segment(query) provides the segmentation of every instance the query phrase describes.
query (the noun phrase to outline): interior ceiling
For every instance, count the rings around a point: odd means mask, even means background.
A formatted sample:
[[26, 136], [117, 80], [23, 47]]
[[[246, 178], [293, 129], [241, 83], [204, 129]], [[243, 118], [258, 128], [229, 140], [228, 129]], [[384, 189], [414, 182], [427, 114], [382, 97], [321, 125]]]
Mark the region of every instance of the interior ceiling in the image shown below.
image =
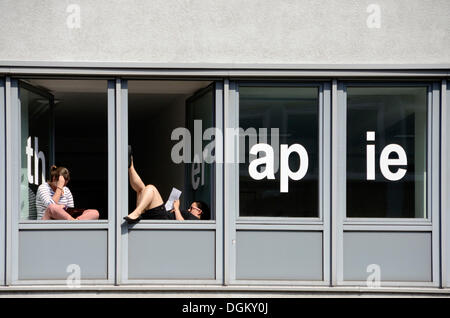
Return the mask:
[[129, 81], [128, 84], [129, 94], [171, 94], [190, 95], [194, 93], [198, 90], [207, 86], [212, 82], [210, 81], [177, 81], [161, 80], [157, 81], [137, 80]]
[[[30, 79], [26, 81], [34, 86], [50, 92], [54, 96], [57, 103], [56, 107], [56, 111], [64, 116], [71, 117], [73, 116], [78, 117], [86, 113], [84, 111], [104, 113], [107, 108], [107, 80], [73, 79]], [[166, 106], [168, 106], [180, 99], [185, 99], [192, 95], [197, 91], [211, 84], [211, 81], [173, 80], [130, 80], [128, 83], [130, 117], [138, 117], [147, 114], [153, 114]]]
[[[187, 80], [183, 81], [165, 80], [131, 80], [128, 82], [129, 94], [168, 94], [191, 95], [196, 91], [209, 85], [212, 81], [191, 81]], [[107, 80], [94, 80], [84, 79], [80, 80], [52, 79], [31, 79], [26, 82], [51, 92], [56, 97], [61, 93], [99, 93], [106, 92], [107, 88]]]

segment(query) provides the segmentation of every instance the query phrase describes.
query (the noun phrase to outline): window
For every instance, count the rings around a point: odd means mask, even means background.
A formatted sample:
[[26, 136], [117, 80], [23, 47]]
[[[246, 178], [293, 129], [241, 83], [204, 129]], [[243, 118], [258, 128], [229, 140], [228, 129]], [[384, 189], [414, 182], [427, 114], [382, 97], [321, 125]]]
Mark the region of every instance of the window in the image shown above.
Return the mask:
[[[210, 81], [183, 81], [131, 80], [127, 83], [129, 88], [128, 113], [128, 143], [132, 147], [133, 159], [133, 165], [128, 169], [130, 186], [128, 195], [129, 211], [129, 217], [134, 219], [139, 215], [145, 220], [175, 220], [175, 215], [172, 211], [173, 205], [166, 209], [165, 205], [168, 201], [173, 188], [181, 191], [180, 202], [180, 209], [185, 220], [198, 221], [215, 219], [213, 193], [214, 175], [214, 163], [206, 162], [203, 157], [204, 148], [210, 141], [204, 138], [205, 131], [215, 125], [214, 115], [215, 105], [215, 87]], [[142, 201], [142, 197], [148, 198], [143, 191], [144, 187], [153, 187], [153, 195], [146, 201]], [[140, 206], [140, 202], [147, 202], [144, 207]], [[198, 207], [201, 211], [201, 216], [197, 214]]]
[[[108, 164], [107, 89], [107, 80], [58, 80], [30, 79], [19, 83], [19, 91], [21, 122], [21, 203], [20, 220], [71, 220], [75, 217], [84, 220], [108, 219]], [[51, 165], [68, 168], [69, 174], [68, 183], [60, 189], [62, 194], [57, 202], [52, 201], [57, 190], [56, 184], [52, 184]], [[49, 211], [50, 204], [59, 204], [62, 209]]]
[[427, 162], [427, 87], [414, 86], [410, 87], [362, 87], [352, 86], [347, 88], [347, 217], [412, 218], [426, 218]]
[[[319, 87], [284, 86], [248, 86], [240, 85], [239, 90], [239, 125], [240, 129], [239, 146], [239, 215], [245, 217], [318, 217], [319, 183]], [[250, 153], [252, 148], [257, 144], [263, 144], [264, 151]], [[252, 165], [258, 161], [262, 164]]]

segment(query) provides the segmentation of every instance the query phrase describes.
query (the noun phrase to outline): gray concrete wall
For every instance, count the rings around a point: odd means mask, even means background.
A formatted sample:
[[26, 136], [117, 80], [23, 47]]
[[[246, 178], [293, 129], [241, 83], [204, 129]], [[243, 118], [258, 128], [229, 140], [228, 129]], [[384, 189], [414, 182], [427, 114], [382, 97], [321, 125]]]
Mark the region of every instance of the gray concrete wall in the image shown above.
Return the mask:
[[[255, 63], [278, 64], [341, 64], [392, 63], [409, 64], [450, 63], [450, 0], [363, 0], [359, 1], [353, 0], [271, 0], [263, 1], [219, 0], [215, 1], [199, 0], [137, 0], [131, 1], [109, 0], [65, 0], [1, 0], [0, 5], [0, 61], [84, 61], [167, 63]], [[66, 12], [68, 5], [74, 3], [80, 6], [80, 28], [69, 29], [66, 21], [72, 13]], [[366, 11], [370, 4], [379, 4], [381, 28], [368, 28], [367, 19], [374, 13]]]

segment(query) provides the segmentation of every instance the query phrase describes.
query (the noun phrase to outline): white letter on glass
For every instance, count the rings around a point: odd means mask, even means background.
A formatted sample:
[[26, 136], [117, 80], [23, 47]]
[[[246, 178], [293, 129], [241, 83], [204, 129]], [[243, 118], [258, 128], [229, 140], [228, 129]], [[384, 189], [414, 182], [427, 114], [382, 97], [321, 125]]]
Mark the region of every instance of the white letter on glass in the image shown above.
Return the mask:
[[[367, 172], [367, 180], [375, 180], [375, 145], [367, 145], [366, 148], [366, 152]], [[366, 140], [369, 141], [375, 141], [375, 132], [371, 131], [367, 132]]]
[[[261, 180], [265, 178], [270, 179], [275, 179], [273, 168], [274, 159], [273, 156], [273, 150], [270, 145], [261, 143], [262, 144], [257, 144], [251, 147], [250, 151], [250, 155], [256, 155], [261, 151], [265, 153], [266, 156], [252, 160], [249, 165], [249, 173], [252, 178], [256, 180]], [[260, 173], [257, 168], [261, 165], [265, 165], [265, 169]]]
[[[394, 173], [390, 172], [389, 166], [403, 166], [407, 165], [407, 158], [406, 154], [404, 150], [400, 145], [396, 144], [390, 144], [385, 147], [382, 152], [380, 158], [380, 167], [381, 171], [385, 178], [391, 181], [397, 181], [403, 178], [406, 173], [407, 169], [400, 168]], [[390, 159], [389, 156], [392, 152], [397, 152], [399, 159]]]
[[[302, 179], [306, 175], [308, 167], [308, 155], [306, 149], [302, 145], [298, 144], [294, 144], [288, 147], [286, 144], [282, 144], [280, 148], [281, 148], [280, 168], [280, 192], [287, 193], [289, 188], [289, 178], [296, 181]], [[299, 169], [295, 172], [291, 171], [289, 167], [289, 155], [294, 152], [300, 156], [300, 162]]]

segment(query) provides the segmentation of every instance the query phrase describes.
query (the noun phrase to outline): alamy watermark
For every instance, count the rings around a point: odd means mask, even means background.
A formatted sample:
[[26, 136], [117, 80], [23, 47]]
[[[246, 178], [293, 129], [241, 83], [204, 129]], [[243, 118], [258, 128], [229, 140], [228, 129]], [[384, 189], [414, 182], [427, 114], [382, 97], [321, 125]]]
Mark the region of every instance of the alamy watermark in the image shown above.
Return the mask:
[[366, 271], [366, 272], [371, 274], [367, 277], [366, 283], [367, 287], [372, 288], [377, 288], [381, 287], [381, 269], [380, 265], [376, 264], [371, 264], [367, 266]]
[[381, 28], [381, 9], [380, 5], [376, 4], [371, 4], [367, 7], [366, 12], [370, 14], [367, 18], [366, 23], [368, 28]]
[[[268, 179], [273, 181], [278, 171], [280, 178], [280, 192], [287, 193], [289, 189], [289, 180], [301, 180], [308, 173], [309, 161], [308, 150], [300, 143], [287, 144], [280, 142], [280, 135], [279, 128], [258, 128], [250, 127], [245, 129], [241, 128], [225, 128], [225, 142], [229, 146], [224, 156], [224, 134], [220, 129], [211, 127], [203, 131], [202, 120], [194, 120], [193, 138], [190, 130], [180, 126], [172, 131], [171, 140], [176, 142], [171, 151], [171, 158], [174, 163], [192, 163], [192, 185], [197, 188], [202, 179], [195, 179], [195, 175], [204, 171], [204, 163], [236, 164], [249, 162], [248, 170], [250, 177], [256, 180]], [[403, 147], [397, 144], [388, 144], [382, 148], [380, 156], [376, 158], [376, 131], [367, 131], [365, 136], [360, 136], [366, 139], [366, 180], [375, 180], [375, 168], [377, 163], [384, 178], [390, 181], [397, 181], [403, 178], [407, 171], [408, 157]], [[299, 159], [298, 167], [292, 168], [290, 164], [293, 158]], [[207, 144], [203, 147], [205, 140]]]
[[66, 24], [69, 29], [77, 29], [81, 28], [81, 10], [80, 5], [76, 4], [71, 4], [67, 6], [66, 11], [69, 14], [66, 19]]
[[80, 288], [81, 286], [81, 267], [77, 264], [71, 264], [67, 266], [66, 271], [69, 275], [66, 280], [66, 283], [67, 287], [72, 288]]

